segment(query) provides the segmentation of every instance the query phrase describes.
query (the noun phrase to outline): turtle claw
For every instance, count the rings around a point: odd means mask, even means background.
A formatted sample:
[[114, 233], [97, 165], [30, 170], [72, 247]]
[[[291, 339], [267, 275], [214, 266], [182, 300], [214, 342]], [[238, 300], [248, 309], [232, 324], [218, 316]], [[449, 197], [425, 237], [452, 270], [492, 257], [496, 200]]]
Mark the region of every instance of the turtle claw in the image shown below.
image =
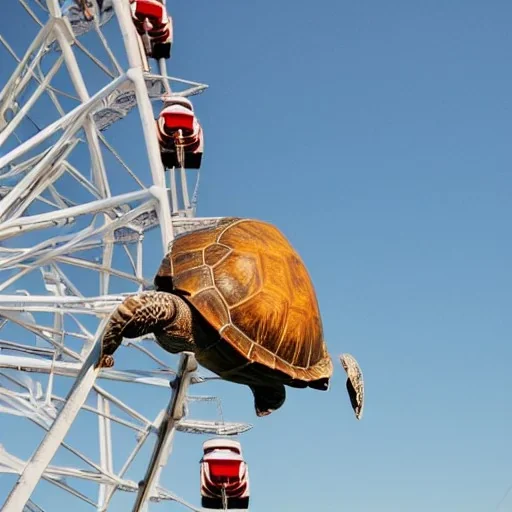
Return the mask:
[[114, 366], [114, 359], [112, 355], [102, 355], [100, 358], [99, 362], [97, 363], [96, 368], [110, 368]]
[[356, 359], [351, 354], [342, 354], [340, 357], [341, 364], [347, 374], [346, 386], [355, 415], [358, 420], [362, 419], [364, 404], [364, 383], [362, 371]]

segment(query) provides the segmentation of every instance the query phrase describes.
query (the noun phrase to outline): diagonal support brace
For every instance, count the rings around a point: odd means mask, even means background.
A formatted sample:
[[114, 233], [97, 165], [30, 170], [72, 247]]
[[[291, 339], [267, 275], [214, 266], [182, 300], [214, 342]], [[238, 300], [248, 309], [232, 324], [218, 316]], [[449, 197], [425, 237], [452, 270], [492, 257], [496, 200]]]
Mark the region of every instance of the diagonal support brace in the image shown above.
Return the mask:
[[184, 405], [188, 387], [191, 381], [192, 373], [196, 371], [198, 366], [193, 354], [189, 352], [184, 352], [181, 356], [180, 363], [177, 375], [172, 384], [173, 391], [164, 417], [159, 427], [158, 436], [153, 452], [144, 480], [140, 483], [138, 495], [133, 508], [133, 512], [143, 512], [149, 500], [153, 494], [160, 477], [161, 472], [166, 463], [172, 447], [172, 443], [177, 423], [184, 417]]

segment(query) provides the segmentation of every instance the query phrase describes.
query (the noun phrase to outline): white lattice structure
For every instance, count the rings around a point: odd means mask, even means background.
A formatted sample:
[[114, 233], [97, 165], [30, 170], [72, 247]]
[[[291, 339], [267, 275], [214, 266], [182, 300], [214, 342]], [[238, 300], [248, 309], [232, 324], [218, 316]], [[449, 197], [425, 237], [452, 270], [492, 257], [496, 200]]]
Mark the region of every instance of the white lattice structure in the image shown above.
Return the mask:
[[78, 4], [53, 0], [5, 0], [12, 9], [9, 19], [32, 25], [13, 45], [1, 29], [0, 92], [0, 401], [0, 503], [4, 512], [52, 510], [145, 510], [150, 501], [172, 500], [177, 508], [199, 510], [160, 485], [160, 472], [167, 462], [175, 432], [217, 434], [239, 433], [251, 428], [246, 424], [226, 423], [216, 413], [211, 421], [189, 418], [187, 403], [219, 401], [214, 397], [192, 397], [187, 394], [188, 384], [208, 381], [194, 372], [197, 366], [192, 355], [182, 355], [177, 373], [170, 366], [171, 357], [149, 340], [133, 340], [120, 350], [115, 369], [95, 370], [101, 335], [110, 312], [126, 294], [147, 288], [166, 248], [176, 233], [203, 226], [211, 220], [194, 217], [196, 193], [189, 197], [189, 188], [198, 182], [198, 170], [172, 169], [164, 173], [154, 120], [163, 96], [171, 93], [189, 97], [206, 89], [205, 85], [167, 77], [166, 60], [148, 61], [131, 19], [129, 0], [92, 1], [93, 20], [87, 20]]

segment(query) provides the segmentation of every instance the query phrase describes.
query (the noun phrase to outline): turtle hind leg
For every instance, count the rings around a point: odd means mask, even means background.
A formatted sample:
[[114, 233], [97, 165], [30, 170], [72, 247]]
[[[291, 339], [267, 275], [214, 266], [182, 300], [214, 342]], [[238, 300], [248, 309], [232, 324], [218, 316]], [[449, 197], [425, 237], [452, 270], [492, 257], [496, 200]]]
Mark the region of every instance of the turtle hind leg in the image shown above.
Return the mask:
[[145, 292], [126, 298], [116, 309], [111, 316], [103, 337], [101, 356], [97, 366], [102, 367], [109, 367], [113, 366], [114, 361], [112, 356], [122, 342], [123, 338], [135, 338], [152, 333], [156, 335], [165, 334], [170, 337], [174, 334], [178, 338], [188, 339], [192, 343], [193, 338], [192, 331], [192, 315], [189, 307], [182, 299], [172, 294], [164, 292]]
[[267, 416], [282, 406], [286, 399], [286, 392], [284, 384], [276, 384], [271, 386], [257, 386], [251, 385], [250, 387], [254, 396], [254, 402], [256, 413], [258, 417]]

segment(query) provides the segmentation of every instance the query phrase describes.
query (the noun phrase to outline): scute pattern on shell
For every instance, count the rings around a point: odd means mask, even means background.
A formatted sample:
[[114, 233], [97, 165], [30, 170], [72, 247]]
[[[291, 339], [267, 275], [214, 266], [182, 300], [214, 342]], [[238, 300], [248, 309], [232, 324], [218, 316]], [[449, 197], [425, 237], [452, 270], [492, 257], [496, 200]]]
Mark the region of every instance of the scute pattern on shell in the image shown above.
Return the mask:
[[216, 226], [185, 234], [175, 240], [155, 279], [157, 288], [182, 294], [220, 334], [228, 342], [251, 362], [257, 362], [283, 373], [296, 380], [309, 381], [330, 377], [333, 369], [323, 338], [322, 324], [315, 292], [305, 265], [284, 235], [272, 224], [250, 219], [227, 218], [221, 220]]

